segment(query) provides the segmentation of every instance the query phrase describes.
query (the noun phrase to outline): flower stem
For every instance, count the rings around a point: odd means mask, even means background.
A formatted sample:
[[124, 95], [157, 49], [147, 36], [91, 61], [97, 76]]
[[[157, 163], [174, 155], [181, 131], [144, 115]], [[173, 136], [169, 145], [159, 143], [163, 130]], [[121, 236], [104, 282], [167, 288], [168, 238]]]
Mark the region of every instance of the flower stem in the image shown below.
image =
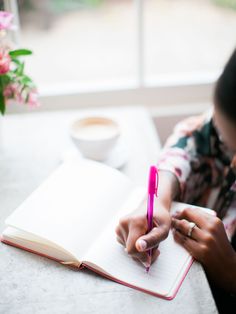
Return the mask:
[[0, 111], [2, 115], [4, 115], [6, 107], [5, 102], [5, 98], [3, 94], [4, 90], [4, 86], [3, 77], [4, 76], [0, 75]]

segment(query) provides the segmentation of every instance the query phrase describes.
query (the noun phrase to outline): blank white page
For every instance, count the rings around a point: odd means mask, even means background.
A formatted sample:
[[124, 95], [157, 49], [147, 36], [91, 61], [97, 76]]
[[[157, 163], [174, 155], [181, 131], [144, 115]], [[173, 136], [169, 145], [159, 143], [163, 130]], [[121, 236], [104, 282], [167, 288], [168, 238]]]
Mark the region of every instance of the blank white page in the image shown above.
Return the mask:
[[31, 194], [15, 212], [6, 220], [6, 224], [15, 228], [25, 231], [54, 243], [60, 246], [75, 255], [80, 260], [89, 246], [97, 239], [99, 235], [104, 229], [111, 218], [116, 214], [130, 194], [134, 187], [132, 182], [124, 175], [117, 170], [104, 165], [100, 163], [84, 159], [85, 160], [72, 161], [62, 164], [36, 191]]

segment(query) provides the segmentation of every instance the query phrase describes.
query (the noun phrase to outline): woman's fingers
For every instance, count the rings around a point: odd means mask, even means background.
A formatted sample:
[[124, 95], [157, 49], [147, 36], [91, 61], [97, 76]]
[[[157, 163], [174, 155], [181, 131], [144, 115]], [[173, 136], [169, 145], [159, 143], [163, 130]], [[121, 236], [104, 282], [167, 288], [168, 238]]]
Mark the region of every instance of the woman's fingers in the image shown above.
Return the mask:
[[136, 255], [132, 255], [132, 258], [137, 261], [141, 262], [145, 267], [150, 267], [151, 264], [157, 259], [160, 254], [160, 251], [157, 249], [153, 249], [152, 252], [151, 256], [148, 255], [148, 253], [137, 253]]
[[176, 229], [174, 229], [173, 234], [175, 241], [184, 247], [196, 260], [200, 260], [201, 259], [200, 257], [202, 254], [203, 249], [202, 248], [202, 244], [198, 243], [198, 242], [185, 235], [184, 235]]
[[119, 243], [124, 246], [125, 244], [123, 240], [123, 239], [118, 236], [116, 238]]
[[128, 233], [127, 227], [126, 225], [122, 223], [122, 224], [120, 223], [116, 228], [115, 230], [116, 234], [119, 238], [123, 240], [125, 246], [125, 244], [127, 239]]
[[[143, 235], [144, 229], [143, 222], [141, 228], [137, 222], [138, 221], [129, 222], [129, 230], [126, 229], [127, 224], [124, 218], [121, 222], [116, 228], [117, 241], [125, 247], [125, 251], [132, 257], [139, 260], [145, 267], [150, 266], [151, 263], [154, 262], [160, 253], [157, 247], [160, 241], [166, 237], [168, 232], [165, 232], [163, 227], [158, 227], [153, 228], [151, 232], [147, 235]], [[152, 249], [152, 253], [151, 258], [148, 253], [149, 249]]]
[[[127, 253], [131, 255], [139, 252], [136, 247], [135, 244], [137, 240], [140, 236], [143, 233], [141, 233], [139, 228], [133, 227], [131, 227], [129, 231], [129, 233], [126, 241], [126, 245]], [[143, 251], [145, 251], [144, 249]]]
[[213, 216], [196, 207], [193, 208], [189, 207], [187, 208], [184, 209], [184, 210], [173, 215], [174, 218], [181, 219], [186, 219], [187, 221], [196, 223], [197, 226], [201, 229], [205, 229], [209, 221], [210, 221], [212, 217]]
[[160, 251], [157, 249], [153, 249], [152, 252], [151, 259], [151, 263], [152, 263], [157, 259], [160, 254]]
[[[187, 237], [191, 227], [190, 225], [190, 222], [185, 219], [181, 219], [181, 220], [173, 218], [172, 219], [172, 227], [177, 230], [182, 234]], [[204, 236], [204, 232], [196, 225], [192, 228], [191, 234], [191, 238], [195, 240], [202, 240]]]
[[160, 227], [154, 227], [149, 233], [138, 238], [135, 244], [136, 247], [139, 252], [142, 252], [153, 248], [157, 248], [160, 242], [167, 238], [169, 230], [163, 226], [158, 226]]
[[[117, 241], [125, 247], [125, 251], [132, 257], [142, 262], [146, 266], [144, 267], [150, 266], [151, 263], [154, 262], [160, 253], [157, 248], [160, 242], [167, 238], [169, 232], [171, 219], [168, 211], [159, 211], [158, 217], [154, 216], [153, 221], [154, 228], [148, 233], [147, 232], [148, 227], [146, 214], [140, 214], [130, 215], [123, 217], [119, 220], [119, 224], [116, 229]], [[152, 250], [152, 255], [149, 254], [149, 250]]]

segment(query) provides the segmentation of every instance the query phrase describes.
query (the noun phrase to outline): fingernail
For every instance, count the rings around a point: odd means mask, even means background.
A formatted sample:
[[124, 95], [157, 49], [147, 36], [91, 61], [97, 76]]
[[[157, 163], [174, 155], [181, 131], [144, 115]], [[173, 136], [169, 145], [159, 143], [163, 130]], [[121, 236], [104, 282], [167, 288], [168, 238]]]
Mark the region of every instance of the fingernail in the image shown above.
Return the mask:
[[147, 261], [145, 262], [140, 259], [139, 258], [140, 263], [146, 268], [150, 267], [150, 265], [151, 263]]
[[177, 211], [173, 213], [172, 216], [173, 217], [177, 217], [180, 213], [180, 211]]
[[145, 268], [149, 268], [150, 267], [150, 263], [146, 262], [142, 262], [142, 264], [143, 264]]
[[138, 246], [141, 251], [144, 251], [147, 247], [147, 242], [141, 239], [142, 240], [138, 240]]

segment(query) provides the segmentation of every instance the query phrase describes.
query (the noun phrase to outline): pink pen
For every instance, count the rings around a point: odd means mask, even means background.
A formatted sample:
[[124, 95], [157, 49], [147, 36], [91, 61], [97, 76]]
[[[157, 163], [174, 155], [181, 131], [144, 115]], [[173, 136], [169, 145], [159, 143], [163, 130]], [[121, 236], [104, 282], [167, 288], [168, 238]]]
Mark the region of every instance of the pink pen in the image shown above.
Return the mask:
[[[152, 230], [153, 226], [153, 210], [154, 200], [154, 196], [155, 194], [157, 198], [158, 182], [158, 171], [156, 166], [151, 166], [149, 172], [148, 191], [147, 210], [147, 217], [148, 229], [147, 233], [148, 233]], [[152, 250], [151, 248], [148, 252], [148, 255], [151, 256], [152, 254]], [[148, 272], [150, 268], [150, 266], [148, 267], [146, 267], [146, 272]]]

